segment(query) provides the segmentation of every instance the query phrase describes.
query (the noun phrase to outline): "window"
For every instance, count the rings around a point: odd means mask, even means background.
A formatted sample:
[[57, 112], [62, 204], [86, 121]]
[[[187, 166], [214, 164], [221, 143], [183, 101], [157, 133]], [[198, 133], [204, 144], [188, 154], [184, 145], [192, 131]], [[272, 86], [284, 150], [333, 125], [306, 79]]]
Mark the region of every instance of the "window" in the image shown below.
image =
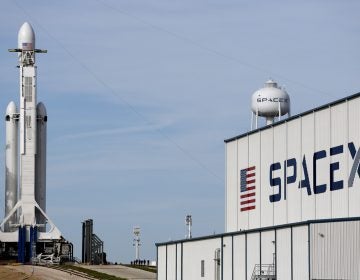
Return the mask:
[[201, 260], [201, 277], [205, 277], [205, 261], [203, 260]]

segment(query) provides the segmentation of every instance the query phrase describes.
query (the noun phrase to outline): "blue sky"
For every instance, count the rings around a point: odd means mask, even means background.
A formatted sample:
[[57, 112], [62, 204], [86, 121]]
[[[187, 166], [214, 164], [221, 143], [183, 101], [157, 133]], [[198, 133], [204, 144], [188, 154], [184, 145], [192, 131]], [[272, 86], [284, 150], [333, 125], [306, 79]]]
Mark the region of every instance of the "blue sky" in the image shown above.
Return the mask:
[[[81, 256], [81, 222], [88, 218], [94, 219], [94, 231], [105, 243], [109, 261], [127, 262], [133, 259], [135, 254], [132, 244], [132, 228], [140, 225], [142, 233], [141, 258], [156, 259], [155, 243], [183, 238], [185, 234], [185, 214], [193, 214], [193, 236], [207, 235], [224, 231], [224, 140], [248, 131], [250, 127], [250, 97], [270, 77], [286, 88], [291, 98], [293, 115], [359, 91], [360, 55], [359, 49], [360, 41], [359, 1], [307, 1], [181, 0], [121, 0], [34, 1], [4, 0], [0, 10], [0, 61], [1, 89], [0, 106], [5, 114], [6, 105], [12, 100], [19, 103], [17, 57], [6, 50], [17, 46], [17, 32], [24, 21], [29, 21], [35, 30], [37, 48], [48, 49], [48, 54], [37, 55], [38, 75], [38, 100], [45, 103], [48, 113], [47, 212], [66, 238], [75, 244], [75, 256]], [[0, 130], [0, 146], [4, 146], [5, 128], [2, 122]], [[0, 190], [0, 208], [4, 209], [3, 194]], [[0, 159], [0, 168], [4, 169], [4, 154]], [[0, 172], [0, 181], [4, 183], [4, 175]]]

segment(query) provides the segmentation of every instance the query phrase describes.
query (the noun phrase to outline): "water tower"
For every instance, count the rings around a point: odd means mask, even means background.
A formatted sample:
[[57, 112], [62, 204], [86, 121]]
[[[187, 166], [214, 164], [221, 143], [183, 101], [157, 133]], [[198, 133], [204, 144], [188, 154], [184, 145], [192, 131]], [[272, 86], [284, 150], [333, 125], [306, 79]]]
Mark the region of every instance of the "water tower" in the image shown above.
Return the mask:
[[254, 126], [254, 115], [255, 117], [255, 128], [258, 128], [258, 117], [266, 117], [266, 125], [272, 124], [276, 116], [280, 120], [282, 115], [288, 114], [290, 117], [290, 100], [289, 96], [285, 90], [277, 85], [277, 83], [271, 79], [265, 83], [264, 87], [256, 91], [252, 96], [251, 109], [252, 109], [251, 130]]

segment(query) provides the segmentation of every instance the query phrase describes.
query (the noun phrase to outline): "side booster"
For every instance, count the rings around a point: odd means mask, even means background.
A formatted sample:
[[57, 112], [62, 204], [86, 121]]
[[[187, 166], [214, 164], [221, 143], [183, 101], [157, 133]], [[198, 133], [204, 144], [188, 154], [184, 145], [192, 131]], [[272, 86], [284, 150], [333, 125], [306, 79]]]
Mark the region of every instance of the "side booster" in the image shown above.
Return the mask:
[[[15, 206], [18, 200], [18, 116], [16, 106], [12, 100], [8, 105], [6, 111], [6, 115], [5, 119], [6, 123], [6, 127], [5, 170], [5, 218]], [[14, 229], [10, 230], [10, 225], [18, 223], [17, 213], [15, 212], [11, 217], [10, 215], [8, 222], [5, 223], [4, 231], [6, 232], [15, 230]]]

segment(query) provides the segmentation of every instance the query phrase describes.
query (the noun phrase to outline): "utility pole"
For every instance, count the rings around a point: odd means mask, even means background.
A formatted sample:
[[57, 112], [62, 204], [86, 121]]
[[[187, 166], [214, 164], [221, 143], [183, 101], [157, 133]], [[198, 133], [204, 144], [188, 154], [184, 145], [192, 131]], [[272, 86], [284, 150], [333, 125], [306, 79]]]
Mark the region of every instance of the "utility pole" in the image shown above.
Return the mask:
[[185, 239], [191, 239], [192, 237], [191, 226], [192, 228], [192, 217], [191, 215], [187, 215], [185, 221], [185, 223], [187, 227], [187, 233], [185, 237], [187, 238]]
[[133, 230], [134, 237], [133, 242], [133, 246], [135, 246], [135, 260], [139, 260], [140, 259], [139, 248], [140, 244], [141, 246], [140, 241], [140, 227], [134, 227]]

